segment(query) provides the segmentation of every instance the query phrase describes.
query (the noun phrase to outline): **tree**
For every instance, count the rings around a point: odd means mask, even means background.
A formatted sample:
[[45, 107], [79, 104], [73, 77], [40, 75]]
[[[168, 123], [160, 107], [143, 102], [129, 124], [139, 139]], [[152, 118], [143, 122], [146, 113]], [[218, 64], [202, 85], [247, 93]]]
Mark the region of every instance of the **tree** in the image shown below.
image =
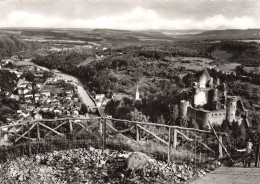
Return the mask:
[[81, 109], [80, 110], [82, 114], [84, 114], [88, 113], [88, 108], [84, 103], [81, 105]]
[[157, 123], [160, 124], [165, 124], [165, 120], [163, 116], [164, 115], [161, 115], [157, 117]]
[[172, 125], [176, 125], [177, 124], [177, 120], [179, 115], [179, 109], [177, 104], [176, 104], [172, 106], [169, 106], [170, 110], [169, 108], [170, 114], [170, 123], [168, 124]]
[[188, 119], [184, 117], [180, 117], [179, 120], [179, 125], [183, 127], [187, 127], [188, 125]]
[[193, 118], [191, 122], [190, 121], [190, 126], [191, 128], [195, 128], [198, 129], [199, 127], [195, 120]]
[[31, 71], [26, 71], [28, 72], [24, 73], [23, 77], [27, 80], [31, 82], [35, 81], [34, 80], [34, 73]]
[[148, 122], [148, 118], [136, 109], [130, 113], [131, 117], [131, 120], [134, 121], [144, 122]]
[[44, 71], [43, 74], [43, 79], [46, 80], [54, 75], [52, 73], [48, 71]]

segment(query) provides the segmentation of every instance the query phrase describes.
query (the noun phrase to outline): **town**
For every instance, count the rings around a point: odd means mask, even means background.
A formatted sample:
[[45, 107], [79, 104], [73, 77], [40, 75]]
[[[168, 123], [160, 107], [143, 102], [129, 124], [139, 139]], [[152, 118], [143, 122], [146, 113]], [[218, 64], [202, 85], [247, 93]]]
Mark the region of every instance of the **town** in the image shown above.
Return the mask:
[[[1, 89], [1, 95], [8, 99], [11, 99], [18, 102], [17, 105], [18, 105], [17, 109], [15, 113], [6, 114], [6, 119], [4, 119], [5, 124], [9, 125], [17, 123], [23, 121], [28, 121], [38, 119], [52, 119], [66, 117], [89, 117], [89, 113], [94, 115], [96, 113], [95, 109], [90, 109], [90, 107], [83, 103], [79, 95], [77, 85], [73, 81], [65, 79], [59, 78], [59, 74], [53, 72], [45, 69], [41, 67], [26, 65], [22, 66], [18, 66], [13, 63], [18, 60], [16, 58], [2, 60], [0, 64], [2, 71], [6, 71], [13, 74], [14, 84], [13, 88], [9, 89]], [[6, 67], [11, 66], [13, 67]]]

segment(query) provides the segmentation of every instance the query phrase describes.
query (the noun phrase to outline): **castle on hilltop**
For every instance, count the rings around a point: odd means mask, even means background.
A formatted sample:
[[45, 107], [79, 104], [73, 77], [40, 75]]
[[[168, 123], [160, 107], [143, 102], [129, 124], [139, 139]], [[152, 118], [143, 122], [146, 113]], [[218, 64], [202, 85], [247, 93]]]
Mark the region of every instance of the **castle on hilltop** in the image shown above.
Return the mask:
[[181, 100], [180, 105], [180, 118], [187, 118], [190, 120], [194, 119], [200, 128], [208, 128], [210, 123], [216, 125], [221, 125], [224, 120], [226, 120], [230, 123], [236, 120], [239, 124], [245, 122], [248, 127], [249, 125], [247, 118], [247, 111], [244, 107], [243, 103], [239, 97], [235, 96], [227, 96], [227, 92], [225, 84], [220, 84], [219, 79], [215, 79], [209, 75], [207, 69], [203, 70], [196, 75], [197, 81], [193, 83], [192, 95], [190, 101], [185, 100]]

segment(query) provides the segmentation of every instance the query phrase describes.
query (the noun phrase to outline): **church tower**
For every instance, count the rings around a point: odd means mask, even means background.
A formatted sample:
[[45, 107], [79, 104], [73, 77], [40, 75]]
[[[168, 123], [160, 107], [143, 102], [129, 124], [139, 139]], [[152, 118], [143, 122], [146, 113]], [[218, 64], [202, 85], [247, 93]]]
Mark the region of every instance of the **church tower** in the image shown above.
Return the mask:
[[140, 93], [139, 95], [138, 84], [137, 86], [135, 96], [135, 100], [140, 100]]

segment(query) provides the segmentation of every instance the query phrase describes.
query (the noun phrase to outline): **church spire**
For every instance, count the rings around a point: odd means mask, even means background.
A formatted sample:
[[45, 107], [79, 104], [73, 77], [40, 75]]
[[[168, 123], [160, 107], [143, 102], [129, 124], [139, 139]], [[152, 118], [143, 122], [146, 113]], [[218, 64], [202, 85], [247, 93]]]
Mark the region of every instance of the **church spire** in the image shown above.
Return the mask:
[[135, 100], [140, 100], [140, 93], [139, 95], [138, 84], [137, 86], [135, 96]]

